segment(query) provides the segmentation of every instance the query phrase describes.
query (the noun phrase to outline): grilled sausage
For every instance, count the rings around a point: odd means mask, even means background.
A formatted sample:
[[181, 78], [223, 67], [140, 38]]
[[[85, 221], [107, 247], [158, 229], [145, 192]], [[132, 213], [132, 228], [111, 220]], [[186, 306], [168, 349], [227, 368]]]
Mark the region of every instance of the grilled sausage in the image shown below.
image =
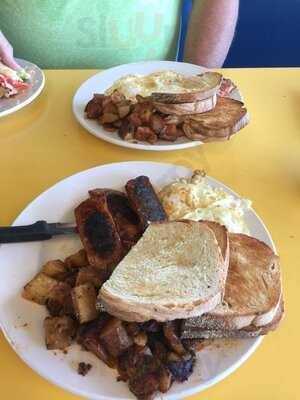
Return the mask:
[[108, 207], [106, 197], [103, 196], [96, 199], [94, 198], [88, 199], [81, 203], [75, 210], [75, 214], [78, 231], [82, 242], [87, 254], [89, 264], [95, 267], [108, 272], [111, 272], [112, 270], [122, 258], [124, 254], [124, 249], [115, 224]]
[[141, 227], [144, 231], [150, 222], [167, 221], [167, 215], [162, 206], [148, 177], [144, 176], [140, 176], [127, 182], [126, 186], [125, 186], [129, 201], [132, 207], [137, 214], [140, 220]]

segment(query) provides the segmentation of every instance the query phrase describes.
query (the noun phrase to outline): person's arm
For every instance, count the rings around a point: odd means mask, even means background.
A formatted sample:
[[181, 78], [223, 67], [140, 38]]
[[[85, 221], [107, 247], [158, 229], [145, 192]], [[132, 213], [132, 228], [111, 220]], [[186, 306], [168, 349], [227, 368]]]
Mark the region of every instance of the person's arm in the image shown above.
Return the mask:
[[13, 49], [11, 45], [0, 30], [0, 60], [6, 65], [11, 68], [15, 69], [19, 69], [20, 67], [16, 62], [14, 59], [13, 54]]
[[186, 38], [184, 58], [186, 62], [201, 65], [210, 68], [214, 68], [221, 67], [225, 60], [232, 42], [238, 17], [239, 0], [194, 0]]

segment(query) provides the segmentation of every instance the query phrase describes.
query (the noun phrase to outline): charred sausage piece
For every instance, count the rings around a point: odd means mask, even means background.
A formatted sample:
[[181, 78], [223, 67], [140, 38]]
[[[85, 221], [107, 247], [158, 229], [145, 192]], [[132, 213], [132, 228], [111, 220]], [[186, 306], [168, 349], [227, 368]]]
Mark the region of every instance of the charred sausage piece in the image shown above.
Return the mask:
[[179, 355], [183, 355], [187, 352], [186, 351], [179, 337], [179, 328], [177, 322], [178, 321], [171, 321], [164, 323], [163, 328], [164, 335], [166, 340], [166, 342], [169, 348], [177, 354]]
[[160, 202], [148, 177], [144, 176], [140, 176], [127, 182], [126, 186], [125, 186], [129, 201], [132, 207], [137, 214], [140, 220], [141, 227], [144, 231], [150, 222], [167, 221], [167, 216]]
[[117, 227], [120, 236], [122, 241], [126, 247], [132, 247], [138, 240], [141, 236], [142, 232], [139, 225], [139, 219], [137, 215], [130, 206], [129, 201], [126, 195], [122, 193], [111, 192], [108, 196], [108, 205], [113, 217]]
[[127, 333], [126, 329], [123, 325], [122, 321], [116, 318], [112, 317], [106, 324], [102, 330], [100, 334], [100, 341], [104, 346], [108, 353], [114, 357], [118, 357], [120, 355], [129, 348], [133, 344], [132, 340]]
[[102, 196], [101, 198], [90, 198], [81, 203], [75, 210], [75, 216], [78, 230], [81, 240], [86, 251], [89, 263], [91, 266], [110, 272], [122, 258], [124, 254], [124, 249], [115, 224], [108, 207], [106, 197]]
[[89, 191], [91, 198], [99, 198], [102, 196], [106, 196], [107, 205], [110, 212], [114, 221], [118, 232], [125, 249], [129, 250], [138, 240], [142, 233], [139, 223], [139, 219], [137, 215], [133, 210], [130, 205], [127, 196], [123, 193], [115, 190], [105, 189], [97, 189]]
[[173, 376], [176, 381], [183, 382], [188, 379], [191, 374], [192, 374], [195, 361], [195, 358], [193, 354], [188, 353], [184, 356], [180, 356], [175, 353], [169, 353], [165, 364]]

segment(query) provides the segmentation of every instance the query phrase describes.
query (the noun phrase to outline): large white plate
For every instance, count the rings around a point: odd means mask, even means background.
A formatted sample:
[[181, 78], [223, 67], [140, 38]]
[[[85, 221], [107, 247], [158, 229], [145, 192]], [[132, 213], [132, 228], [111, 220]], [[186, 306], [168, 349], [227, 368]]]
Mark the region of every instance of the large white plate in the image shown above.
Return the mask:
[[[15, 351], [32, 369], [45, 378], [63, 388], [79, 395], [92, 399], [123, 399], [134, 398], [124, 383], [116, 383], [116, 373], [91, 354], [80, 349], [78, 345], [72, 345], [67, 354], [46, 350], [44, 342], [43, 320], [46, 315], [45, 308], [22, 298], [21, 293], [23, 287], [40, 269], [48, 259], [63, 258], [82, 247], [77, 236], [66, 236], [43, 242], [12, 244], [0, 246], [0, 321], [4, 334]], [[122, 189], [128, 180], [142, 174], [149, 176], [155, 187], [159, 188], [176, 178], [190, 176], [191, 169], [170, 164], [143, 162], [128, 162], [105, 165], [87, 170], [72, 176], [58, 183], [36, 198], [15, 220], [14, 225], [27, 224], [42, 219], [52, 222], [73, 221], [73, 209], [86, 198], [88, 189], [99, 187]], [[261, 342], [261, 338], [240, 340], [220, 341], [218, 346], [210, 347], [199, 353], [194, 373], [185, 384], [174, 384], [164, 399], [179, 399], [213, 385], [231, 373], [245, 361]], [[275, 250], [271, 237], [264, 225], [254, 211], [250, 209], [247, 218], [251, 234], [269, 245]], [[86, 377], [79, 376], [76, 370], [79, 361], [89, 362], [94, 366]], [[206, 178], [213, 186], [220, 187], [235, 195], [231, 190], [211, 178]]]
[[17, 111], [22, 108], [31, 103], [41, 92], [44, 86], [45, 82], [45, 77], [43, 71], [38, 67], [36, 65], [24, 60], [20, 59], [16, 59], [20, 66], [26, 70], [30, 75], [30, 79], [27, 81], [28, 87], [18, 94], [12, 97], [8, 98], [4, 98], [0, 99], [0, 117], [2, 117]]
[[[111, 133], [106, 131], [94, 120], [87, 119], [84, 113], [84, 109], [88, 101], [92, 98], [94, 93], [102, 93], [114, 83], [118, 78], [131, 74], [138, 74], [145, 75], [153, 72], [162, 71], [173, 71], [187, 75], [193, 75], [208, 71], [203, 67], [191, 64], [185, 63], [166, 61], [149, 61], [147, 62], [131, 63], [108, 69], [95, 75], [83, 83], [77, 91], [73, 99], [73, 111], [76, 118], [81, 125], [88, 131], [95, 136], [111, 143], [125, 147], [142, 150], [163, 151], [176, 150], [198, 146], [204, 143], [200, 141], [192, 141], [187, 138], [180, 138], [175, 142], [171, 143], [166, 141], [160, 140], [154, 145], [144, 142], [138, 142], [134, 143], [123, 140], [118, 136], [118, 133]], [[241, 101], [241, 96], [238, 90], [234, 90], [231, 94], [231, 97]]]

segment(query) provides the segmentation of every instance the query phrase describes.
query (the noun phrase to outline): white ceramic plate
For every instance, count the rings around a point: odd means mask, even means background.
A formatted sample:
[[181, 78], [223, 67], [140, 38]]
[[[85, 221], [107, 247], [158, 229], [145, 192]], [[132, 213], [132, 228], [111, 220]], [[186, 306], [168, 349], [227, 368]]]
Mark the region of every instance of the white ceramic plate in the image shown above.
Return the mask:
[[[32, 369], [45, 378], [66, 390], [91, 399], [134, 399], [124, 382], [116, 382], [116, 372], [107, 367], [93, 355], [80, 349], [78, 345], [72, 345], [67, 355], [57, 351], [47, 351], [44, 343], [43, 320], [46, 315], [46, 308], [21, 298], [22, 288], [40, 269], [48, 259], [64, 258], [82, 247], [77, 236], [66, 236], [40, 242], [0, 245], [0, 321], [4, 334], [15, 351]], [[74, 221], [73, 210], [86, 197], [89, 189], [99, 187], [122, 189], [128, 180], [142, 174], [149, 176], [154, 186], [159, 188], [179, 177], [189, 177], [192, 171], [186, 168], [170, 164], [143, 162], [126, 162], [101, 166], [87, 170], [72, 176], [58, 183], [36, 198], [15, 220], [14, 225], [28, 224], [40, 219], [44, 219], [50, 222]], [[261, 338], [240, 340], [220, 341], [218, 347], [209, 347], [199, 353], [194, 373], [185, 384], [174, 384], [164, 399], [180, 399], [213, 385], [231, 373], [245, 361], [261, 342]], [[250, 210], [247, 216], [247, 221], [252, 235], [265, 242], [275, 250], [271, 237], [266, 228], [254, 211]], [[86, 377], [79, 376], [76, 370], [80, 361], [90, 362], [93, 367]], [[206, 178], [213, 186], [222, 188], [236, 196], [231, 190], [211, 178]]]
[[[111, 133], [106, 131], [94, 120], [86, 119], [84, 109], [89, 100], [93, 97], [94, 93], [102, 93], [114, 83], [117, 79], [130, 74], [138, 74], [145, 75], [153, 72], [164, 71], [173, 71], [187, 75], [193, 75], [205, 72], [206, 68], [186, 63], [166, 61], [150, 61], [148, 62], [143, 62], [127, 64], [108, 69], [95, 75], [82, 84], [76, 93], [73, 99], [73, 111], [76, 118], [81, 125], [88, 131], [95, 136], [109, 142], [120, 146], [142, 150], [159, 151], [163, 151], [176, 150], [198, 146], [204, 143], [200, 141], [192, 141], [187, 138], [180, 138], [175, 142], [171, 143], [166, 141], [160, 140], [154, 145], [144, 142], [137, 142], [133, 143], [121, 139], [117, 133]], [[241, 101], [241, 96], [238, 90], [234, 90], [231, 94], [231, 97]]]
[[30, 79], [26, 81], [28, 87], [18, 94], [12, 97], [8, 98], [4, 98], [0, 99], [0, 117], [2, 117], [17, 111], [22, 108], [31, 103], [41, 92], [44, 86], [45, 82], [45, 77], [43, 71], [38, 67], [36, 65], [24, 60], [20, 59], [16, 59], [20, 66], [26, 70], [30, 75]]

